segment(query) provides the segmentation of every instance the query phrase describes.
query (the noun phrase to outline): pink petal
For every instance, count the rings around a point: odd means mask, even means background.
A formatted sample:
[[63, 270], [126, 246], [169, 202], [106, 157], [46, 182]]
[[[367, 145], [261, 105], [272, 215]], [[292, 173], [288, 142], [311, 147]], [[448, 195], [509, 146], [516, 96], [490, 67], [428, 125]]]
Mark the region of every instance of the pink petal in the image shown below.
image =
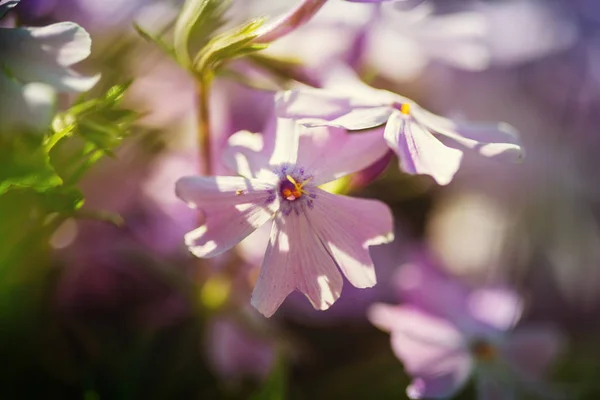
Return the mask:
[[515, 383], [511, 378], [501, 374], [494, 370], [484, 370], [477, 374], [476, 387], [477, 399], [484, 400], [516, 400], [516, 387]]
[[305, 211], [310, 223], [320, 240], [327, 248], [329, 252], [351, 284], [359, 288], [372, 287], [376, 282], [375, 271], [368, 247], [391, 242], [393, 238], [393, 218], [389, 207], [383, 203], [375, 200], [360, 199], [336, 195], [317, 189], [313, 208]]
[[267, 317], [272, 316], [286, 297], [295, 289], [303, 293], [309, 300], [315, 309], [324, 310], [328, 308], [339, 298], [342, 288], [343, 280], [334, 262], [321, 242], [314, 233], [305, 215], [292, 213], [285, 217], [279, 212], [272, 229], [270, 240], [256, 285], [252, 295], [252, 305], [260, 312]]
[[331, 121], [349, 112], [350, 106], [349, 100], [337, 95], [321, 89], [311, 89], [292, 90], [280, 92], [276, 95], [276, 115], [281, 118], [299, 119], [310, 118], [318, 119], [326, 121]]
[[502, 288], [484, 288], [475, 290], [469, 294], [467, 301], [468, 310], [474, 319], [496, 329], [505, 331], [510, 329], [517, 323], [521, 316], [523, 309], [523, 303], [521, 298], [514, 292], [510, 290]]
[[530, 327], [528, 328], [520, 328], [514, 331], [502, 345], [501, 349], [504, 357], [525, 380], [537, 380], [542, 377], [546, 369], [557, 357], [565, 345], [565, 337], [558, 331], [550, 327]]
[[223, 164], [233, 172], [237, 172], [240, 175], [247, 178], [256, 178], [262, 169], [268, 166], [269, 156], [268, 150], [265, 146], [263, 135], [259, 133], [254, 133], [247, 131], [239, 131], [228, 138], [227, 147], [222, 151]]
[[298, 149], [300, 137], [302, 130], [305, 129], [302, 125], [298, 124], [296, 120], [285, 118], [277, 118], [277, 123], [274, 138], [273, 150], [269, 161], [269, 165], [275, 166], [277, 165], [296, 164], [298, 156]]
[[271, 218], [278, 207], [276, 198], [272, 201], [268, 200], [272, 194], [272, 185], [256, 180], [250, 180], [240, 177], [195, 177], [191, 176], [179, 179], [176, 184], [176, 195], [193, 208], [197, 208], [202, 212], [203, 223], [199, 228], [186, 234], [185, 240], [192, 253], [199, 257], [213, 257], [231, 248]]
[[416, 378], [406, 391], [410, 398], [422, 398], [427, 397], [436, 398], [450, 396], [457, 391], [467, 382], [472, 370], [472, 360], [465, 346], [464, 338], [456, 328], [445, 320], [428, 315], [414, 308], [401, 306], [390, 306], [382, 304], [376, 304], [369, 309], [368, 316], [371, 322], [380, 327], [391, 330], [392, 349], [396, 355], [402, 362], [407, 372]]
[[306, 127], [301, 131], [298, 159], [297, 163], [307, 169], [314, 175], [313, 184], [318, 185], [332, 181], [349, 174], [363, 169], [373, 164], [386, 155], [388, 148], [383, 138], [383, 128], [373, 130], [363, 133], [348, 134], [345, 129], [333, 127], [325, 127]]
[[518, 162], [522, 160], [524, 156], [524, 151], [522, 147], [518, 133], [515, 128], [506, 123], [487, 124], [459, 123], [450, 120], [436, 115], [419, 107], [414, 107], [411, 113], [418, 122], [440, 136], [437, 137], [448, 146], [458, 149], [464, 150], [468, 149], [486, 157], [492, 158], [507, 162]]
[[439, 185], [447, 185], [458, 170], [463, 155], [461, 151], [446, 146], [431, 133], [409, 116], [405, 116], [399, 112], [394, 112], [387, 123], [384, 136], [391, 148], [398, 154], [401, 168], [404, 172], [411, 174], [424, 174], [432, 176]]

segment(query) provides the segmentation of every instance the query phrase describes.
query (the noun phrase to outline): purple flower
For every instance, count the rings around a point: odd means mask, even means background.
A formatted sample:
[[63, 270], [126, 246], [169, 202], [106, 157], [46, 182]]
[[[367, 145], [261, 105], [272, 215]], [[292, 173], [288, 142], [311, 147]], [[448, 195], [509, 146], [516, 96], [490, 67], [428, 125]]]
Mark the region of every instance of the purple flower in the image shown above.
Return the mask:
[[269, 221], [273, 220], [270, 239], [258, 279], [252, 295], [252, 304], [264, 315], [271, 316], [287, 296], [296, 289], [304, 293], [316, 309], [325, 310], [339, 298], [342, 287], [342, 278], [338, 266], [353, 286], [364, 288], [373, 286], [376, 282], [374, 267], [368, 251], [369, 246], [390, 242], [393, 238], [391, 213], [388, 207], [377, 201], [333, 195], [319, 188], [323, 184], [364, 168], [382, 157], [387, 150], [379, 139], [380, 131], [350, 135], [343, 129], [322, 127], [308, 128], [292, 120], [278, 119], [276, 135], [263, 141], [262, 136], [245, 131], [238, 132], [230, 138], [231, 149], [229, 155], [241, 177], [183, 177], [176, 184], [176, 194], [191, 206], [200, 209], [203, 222], [199, 228], [187, 234], [185, 240], [192, 253], [199, 257], [213, 257], [233, 247], [256, 229]]
[[[246, 377], [254, 377], [260, 380], [266, 379], [274, 364], [276, 356], [275, 342], [264, 336], [263, 337], [231, 316], [224, 315], [213, 318], [208, 325], [208, 332], [206, 336], [206, 351], [210, 365], [220, 377], [229, 381], [236, 381]], [[248, 317], [252, 323], [257, 322], [251, 319], [259, 314], [248, 313]]]
[[487, 157], [501, 159], [515, 162], [522, 159], [523, 153], [516, 130], [506, 123], [483, 125], [456, 122], [436, 115], [422, 108], [412, 100], [385, 90], [374, 89], [360, 82], [354, 73], [343, 67], [333, 70], [323, 90], [311, 88], [286, 91], [279, 94], [277, 101], [277, 116], [284, 118], [293, 118], [310, 125], [324, 125], [337, 126], [352, 130], [368, 129], [386, 124], [384, 137], [391, 149], [399, 156], [401, 169], [408, 174], [426, 174], [432, 176], [440, 186], [448, 184], [458, 170], [465, 151], [472, 151]]
[[401, 268], [401, 278], [409, 281], [400, 291], [409, 303], [399, 306], [376, 304], [369, 310], [368, 316], [373, 324], [391, 333], [392, 348], [397, 357], [402, 361], [407, 372], [414, 378], [406, 393], [411, 398], [446, 398], [456, 393], [473, 377], [476, 382], [476, 387], [479, 399], [506, 399], [515, 398], [518, 384], [530, 390], [544, 391], [540, 382], [547, 366], [557, 356], [562, 344], [562, 335], [548, 327], [525, 327], [512, 330], [522, 314], [522, 301], [512, 291], [500, 288], [484, 288], [468, 290], [424, 265], [422, 269], [412, 265]]

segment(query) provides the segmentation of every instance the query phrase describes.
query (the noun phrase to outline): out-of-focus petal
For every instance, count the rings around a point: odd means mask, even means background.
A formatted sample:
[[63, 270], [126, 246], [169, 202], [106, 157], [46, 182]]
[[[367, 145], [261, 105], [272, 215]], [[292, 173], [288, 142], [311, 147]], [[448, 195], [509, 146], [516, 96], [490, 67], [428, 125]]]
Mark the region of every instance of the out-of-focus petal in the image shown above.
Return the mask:
[[86, 58], [90, 53], [91, 39], [85, 30], [78, 25], [70, 22], [62, 22], [39, 28], [18, 28], [14, 29], [0, 28], [0, 46], [3, 50], [0, 58], [7, 68], [20, 80], [24, 82], [41, 82], [46, 83], [61, 91], [72, 91], [79, 92], [88, 90], [96, 84], [99, 79], [99, 75], [90, 77], [81, 76], [67, 67]]
[[517, 323], [521, 316], [523, 309], [523, 303], [521, 298], [513, 291], [501, 288], [483, 288], [472, 291], [469, 295], [467, 301], [468, 310], [474, 319], [501, 331], [505, 331], [510, 329]]
[[25, 131], [41, 132], [48, 128], [51, 121], [54, 109], [55, 94], [53, 89], [45, 84], [33, 83], [22, 85], [10, 79], [0, 72], [0, 110], [0, 133], [9, 134], [14, 132]]
[[340, 296], [343, 282], [341, 275], [331, 257], [312, 229], [308, 220], [303, 213], [298, 214], [292, 213], [285, 217], [279, 212], [272, 229], [270, 240], [256, 285], [252, 295], [252, 305], [260, 312], [267, 317], [272, 316], [286, 297], [295, 289], [303, 293], [309, 300], [315, 309], [324, 310], [330, 307]]
[[517, 162], [522, 160], [524, 156], [524, 150], [522, 147], [518, 133], [515, 128], [506, 123], [489, 124], [458, 123], [436, 115], [426, 110], [416, 106], [412, 111], [412, 114], [417, 121], [432, 131], [447, 146], [462, 150], [469, 149], [483, 156], [509, 162]]
[[407, 372], [416, 378], [408, 388], [407, 393], [411, 398], [436, 398], [449, 397], [463, 386], [469, 378], [472, 368], [472, 360], [465, 345], [463, 336], [455, 327], [445, 320], [428, 315], [415, 308], [377, 304], [369, 309], [368, 316], [371, 322], [381, 328], [391, 331], [392, 348], [397, 357], [402, 361]]
[[359, 288], [372, 287], [376, 282], [375, 270], [369, 252], [369, 246], [390, 243], [393, 239], [393, 216], [388, 206], [376, 200], [360, 199], [331, 194], [319, 189], [315, 189], [314, 208], [307, 210], [306, 214], [312, 227], [321, 241], [327, 248], [331, 255], [351, 284]]
[[497, 373], [500, 371], [494, 371], [482, 370], [477, 374], [476, 385], [477, 400], [517, 400], [516, 386], [515, 381], [508, 377]]
[[182, 177], [176, 184], [176, 194], [191, 207], [199, 209], [202, 215], [203, 223], [199, 228], [186, 234], [185, 240], [192, 253], [199, 257], [213, 257], [231, 248], [259, 227], [272, 218], [277, 206], [277, 199], [270, 201], [269, 197], [273, 196], [273, 187], [261, 181], [247, 179], [239, 177], [197, 177]]
[[391, 148], [398, 154], [401, 168], [405, 172], [411, 174], [424, 174], [432, 176], [439, 185], [446, 185], [450, 182], [458, 170], [463, 155], [462, 151], [446, 146], [414, 119], [403, 115], [399, 112], [394, 112], [386, 126], [384, 136]]
[[299, 149], [298, 164], [306, 168], [314, 175], [313, 184], [320, 185], [332, 181], [349, 174], [366, 168], [380, 159], [387, 153], [388, 147], [383, 137], [383, 128], [375, 129], [367, 132], [348, 134], [344, 128], [320, 126], [322, 127], [307, 127], [302, 130]]
[[4, 17], [4, 16], [10, 9], [15, 7], [19, 2], [21, 0], [10, 0], [5, 3], [0, 5], [0, 18]]
[[527, 380], [537, 380], [542, 377], [546, 370], [564, 348], [565, 344], [565, 338], [559, 331], [551, 327], [526, 327], [516, 329], [501, 345], [501, 349], [503, 356], [511, 365], [516, 371], [520, 375]]

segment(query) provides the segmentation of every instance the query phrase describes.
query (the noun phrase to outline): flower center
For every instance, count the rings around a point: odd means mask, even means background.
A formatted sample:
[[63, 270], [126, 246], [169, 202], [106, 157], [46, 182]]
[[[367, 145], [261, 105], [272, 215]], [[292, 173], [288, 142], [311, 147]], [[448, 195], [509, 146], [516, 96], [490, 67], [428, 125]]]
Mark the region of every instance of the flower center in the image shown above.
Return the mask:
[[400, 107], [400, 111], [401, 113], [406, 115], [410, 115], [411, 108], [410, 104], [406, 103], [403, 103]]
[[477, 340], [471, 344], [471, 350], [474, 356], [480, 361], [488, 362], [494, 360], [497, 355], [497, 350], [488, 342], [484, 340]]
[[283, 197], [284, 198], [289, 201], [293, 201], [301, 197], [305, 193], [307, 193], [303, 190], [303, 186], [310, 181], [310, 178], [305, 181], [300, 183], [295, 180], [292, 176], [286, 174], [286, 178], [280, 184], [280, 192]]

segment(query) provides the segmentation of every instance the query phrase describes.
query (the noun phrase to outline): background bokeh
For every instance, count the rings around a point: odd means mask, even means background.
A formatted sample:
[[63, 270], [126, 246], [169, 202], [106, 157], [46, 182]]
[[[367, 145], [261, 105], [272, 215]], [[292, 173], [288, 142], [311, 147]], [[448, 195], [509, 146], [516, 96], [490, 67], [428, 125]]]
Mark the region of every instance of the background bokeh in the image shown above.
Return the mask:
[[[509, 165], [467, 156], [453, 182], [440, 188], [430, 177], [403, 175], [391, 155], [375, 167], [355, 175], [342, 185], [350, 194], [383, 200], [394, 211], [396, 235], [394, 243], [372, 249], [379, 283], [372, 289], [356, 289], [346, 284], [340, 300], [325, 312], [315, 311], [301, 294], [291, 295], [272, 319], [265, 319], [248, 304], [261, 260], [260, 233], [240, 245], [236, 251], [207, 261], [195, 258], [186, 249], [182, 236], [196, 226], [197, 215], [173, 194], [178, 177], [198, 174], [200, 162], [196, 134], [198, 106], [194, 79], [158, 48], [138, 35], [132, 23], [152, 32], [169, 31], [182, 2], [165, 0], [22, 0], [11, 17], [19, 24], [38, 27], [59, 21], [75, 21], [92, 36], [92, 55], [76, 68], [82, 72], [103, 74], [93, 93], [133, 80], [122, 105], [140, 113], [131, 135], [113, 154], [92, 167], [80, 184], [86, 200], [79, 218], [69, 218], [51, 233], [49, 242], [37, 243], [23, 217], [31, 205], [4, 194], [0, 209], [0, 240], [9, 246], [20, 237], [28, 253], [0, 272], [0, 399], [404, 399], [409, 379], [390, 347], [389, 335], [370, 325], [365, 310], [374, 302], [398, 302], [393, 276], [401, 266], [417, 262], [424, 252], [436, 259], [446, 272], [467, 285], [501, 284], [511, 286], [523, 296], [526, 306], [522, 322], [554, 324], [565, 334], [567, 347], [550, 371], [549, 381], [567, 392], [567, 398], [593, 400], [600, 397], [600, 95], [600, 3], [596, 0], [435, 0], [411, 9], [408, 4], [368, 5], [332, 0], [308, 23], [254, 56], [233, 61], [214, 81], [210, 97], [213, 173], [227, 173], [218, 156], [229, 136], [241, 129], [263, 132], [273, 109], [273, 91], [303, 83], [318, 85], [332, 63], [343, 59], [373, 86], [403, 94], [440, 115], [477, 121], [506, 121], [519, 130], [527, 154], [523, 164]], [[261, 15], [275, 16], [293, 7], [298, 1], [233, 0], [227, 15], [231, 26]], [[121, 225], [97, 217], [99, 213], [121, 216]], [[470, 385], [457, 398], [475, 398]], [[74, 98], [64, 94], [60, 101], [67, 106]]]

